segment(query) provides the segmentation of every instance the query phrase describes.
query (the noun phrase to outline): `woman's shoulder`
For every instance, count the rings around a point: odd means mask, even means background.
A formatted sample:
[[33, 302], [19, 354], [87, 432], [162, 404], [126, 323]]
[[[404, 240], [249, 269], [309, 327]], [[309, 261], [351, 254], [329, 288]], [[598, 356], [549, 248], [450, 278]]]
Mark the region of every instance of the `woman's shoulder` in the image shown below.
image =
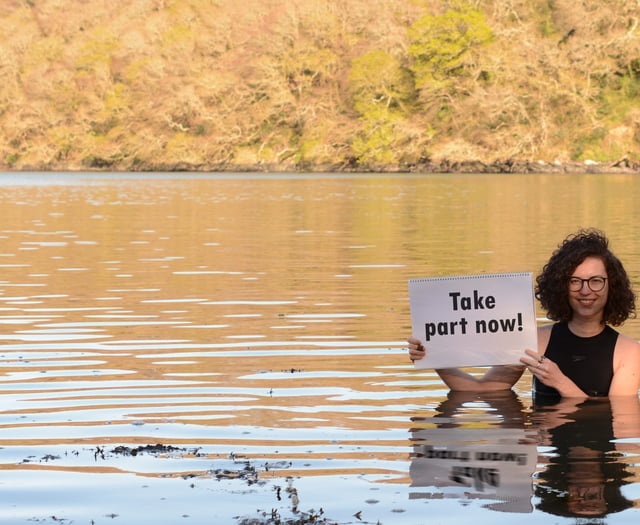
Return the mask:
[[616, 344], [616, 350], [619, 350], [635, 354], [640, 358], [640, 342], [628, 336], [618, 332], [618, 338]]
[[625, 374], [629, 375], [635, 379], [636, 383], [636, 390], [640, 383], [640, 343], [632, 338], [619, 333], [614, 352], [614, 369], [616, 374], [619, 371], [626, 370]]

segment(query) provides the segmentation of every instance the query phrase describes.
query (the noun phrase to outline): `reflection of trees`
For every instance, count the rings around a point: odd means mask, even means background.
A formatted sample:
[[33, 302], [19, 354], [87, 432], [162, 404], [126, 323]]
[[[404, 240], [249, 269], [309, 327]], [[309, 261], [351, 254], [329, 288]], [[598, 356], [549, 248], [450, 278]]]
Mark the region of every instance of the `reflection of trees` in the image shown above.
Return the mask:
[[620, 453], [619, 446], [612, 440], [633, 435], [638, 436], [640, 410], [637, 398], [620, 398], [609, 400], [590, 400], [581, 403], [574, 400], [563, 400], [554, 405], [537, 406], [533, 419], [540, 432], [543, 445], [549, 445], [555, 448], [554, 453], [549, 457], [547, 467], [539, 476], [534, 493], [541, 499], [538, 508], [546, 512], [561, 516], [586, 517], [601, 517], [633, 507], [633, 502], [624, 497], [620, 488], [631, 481], [632, 474]]

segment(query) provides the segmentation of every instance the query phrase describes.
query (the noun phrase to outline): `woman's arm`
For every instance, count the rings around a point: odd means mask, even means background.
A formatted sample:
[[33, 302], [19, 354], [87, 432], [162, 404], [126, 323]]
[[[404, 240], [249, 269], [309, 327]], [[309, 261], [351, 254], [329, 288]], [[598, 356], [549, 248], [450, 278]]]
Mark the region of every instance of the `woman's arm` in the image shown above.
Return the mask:
[[524, 366], [516, 365], [497, 365], [491, 367], [483, 376], [477, 377], [458, 368], [435, 369], [438, 374], [449, 388], [454, 391], [467, 391], [484, 392], [504, 390], [510, 389], [520, 378], [524, 371]]
[[[503, 390], [509, 390], [520, 378], [524, 370], [524, 366], [516, 365], [502, 365], [491, 367], [483, 376], [477, 377], [458, 368], [435, 369], [437, 373], [449, 388], [454, 391], [470, 391], [483, 392]], [[420, 340], [411, 336], [408, 340], [409, 356], [412, 361], [421, 359], [426, 355], [426, 351]]]
[[640, 387], [640, 344], [628, 337], [620, 334], [614, 352], [614, 375], [609, 392], [609, 396], [638, 396], [638, 391]]

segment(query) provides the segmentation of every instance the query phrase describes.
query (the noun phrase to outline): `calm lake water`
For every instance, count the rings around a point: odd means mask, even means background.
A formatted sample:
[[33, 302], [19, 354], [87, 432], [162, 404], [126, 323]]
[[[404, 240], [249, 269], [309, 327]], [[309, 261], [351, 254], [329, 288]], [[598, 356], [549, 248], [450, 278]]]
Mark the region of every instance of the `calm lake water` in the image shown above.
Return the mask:
[[[414, 370], [403, 343], [411, 330], [406, 282], [414, 277], [539, 270], [562, 238], [582, 226], [603, 228], [640, 291], [640, 184], [634, 175], [315, 176], [3, 174], [0, 185], [0, 523], [153, 524], [211, 524], [268, 523], [315, 516], [318, 523], [422, 524], [569, 523], [636, 524], [640, 516], [640, 411], [637, 401], [613, 404], [606, 402], [532, 407], [528, 372], [512, 392], [492, 395], [450, 395], [433, 370]], [[631, 320], [620, 330], [640, 339], [640, 320]]]

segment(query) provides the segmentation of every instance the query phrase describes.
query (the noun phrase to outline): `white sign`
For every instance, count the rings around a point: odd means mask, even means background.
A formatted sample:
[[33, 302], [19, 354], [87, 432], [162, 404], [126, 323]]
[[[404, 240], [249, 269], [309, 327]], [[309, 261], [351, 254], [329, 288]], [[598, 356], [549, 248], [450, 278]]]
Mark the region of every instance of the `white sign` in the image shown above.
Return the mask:
[[427, 350], [425, 358], [415, 362], [416, 368], [445, 368], [520, 364], [519, 360], [526, 348], [537, 350], [537, 335], [532, 274], [527, 272], [516, 273], [488, 274], [412, 279], [408, 282], [413, 336], [422, 341]]

